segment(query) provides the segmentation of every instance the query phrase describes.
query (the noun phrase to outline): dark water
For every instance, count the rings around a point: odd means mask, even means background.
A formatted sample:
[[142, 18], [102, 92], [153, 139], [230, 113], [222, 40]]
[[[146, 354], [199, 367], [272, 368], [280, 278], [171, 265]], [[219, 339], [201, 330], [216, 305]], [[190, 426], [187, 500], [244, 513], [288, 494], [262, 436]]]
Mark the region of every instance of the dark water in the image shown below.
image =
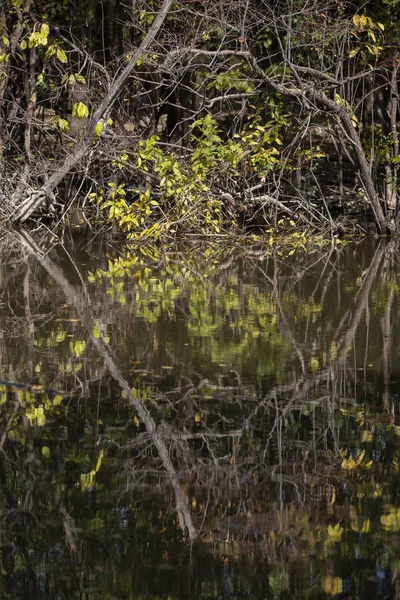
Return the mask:
[[1, 239], [0, 290], [0, 586], [1, 598], [176, 599], [400, 598], [400, 378], [399, 247], [393, 242], [370, 241], [310, 250], [267, 250], [256, 246], [192, 243], [165, 256], [146, 249], [113, 247], [98, 238], [66, 240], [63, 247], [16, 232]]

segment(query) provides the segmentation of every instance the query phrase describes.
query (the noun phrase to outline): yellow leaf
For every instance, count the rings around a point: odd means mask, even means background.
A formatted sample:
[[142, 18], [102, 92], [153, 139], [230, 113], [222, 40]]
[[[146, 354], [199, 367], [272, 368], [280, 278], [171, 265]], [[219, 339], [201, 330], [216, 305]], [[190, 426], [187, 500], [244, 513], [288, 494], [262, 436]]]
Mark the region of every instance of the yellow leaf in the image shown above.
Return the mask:
[[59, 48], [57, 48], [56, 55], [59, 61], [64, 64], [68, 62], [68, 59], [66, 54], [63, 49]]
[[371, 431], [365, 430], [362, 433], [361, 441], [364, 442], [371, 442], [373, 438], [373, 435]]
[[83, 118], [88, 117], [89, 113], [89, 110], [87, 106], [82, 102], [78, 102], [73, 105], [72, 114], [72, 116], [80, 119]]
[[96, 464], [95, 470], [96, 474], [99, 470], [101, 466], [103, 457], [104, 455], [104, 450], [101, 450]]
[[335, 525], [329, 525], [327, 529], [328, 535], [331, 539], [331, 540], [336, 542], [340, 541], [344, 532], [344, 528], [340, 526], [340, 522]]
[[365, 456], [365, 450], [363, 450], [360, 454], [358, 458], [356, 463], [358, 467], [361, 464]]
[[370, 520], [368, 517], [364, 522], [362, 528], [362, 532], [364, 533], [368, 533], [370, 530]]
[[368, 533], [370, 530], [370, 519], [368, 518], [361, 524], [359, 524], [357, 520], [351, 522], [351, 529], [357, 533]]
[[343, 592], [343, 581], [340, 577], [326, 576], [323, 581], [323, 589], [326, 595], [333, 596], [340, 596]]
[[391, 531], [399, 531], [399, 525], [397, 517], [395, 512], [392, 510], [393, 511], [389, 514], [381, 516], [381, 523], [386, 531], [390, 532]]
[[97, 137], [99, 137], [102, 131], [103, 127], [103, 124], [100, 120], [96, 125], [95, 129], [95, 133]]
[[50, 32], [50, 29], [48, 24], [47, 23], [43, 23], [41, 26], [40, 31], [41, 35], [47, 38]]
[[76, 357], [79, 358], [85, 350], [86, 348], [86, 342], [84, 341], [78, 341], [76, 342], [75, 343], [74, 352]]

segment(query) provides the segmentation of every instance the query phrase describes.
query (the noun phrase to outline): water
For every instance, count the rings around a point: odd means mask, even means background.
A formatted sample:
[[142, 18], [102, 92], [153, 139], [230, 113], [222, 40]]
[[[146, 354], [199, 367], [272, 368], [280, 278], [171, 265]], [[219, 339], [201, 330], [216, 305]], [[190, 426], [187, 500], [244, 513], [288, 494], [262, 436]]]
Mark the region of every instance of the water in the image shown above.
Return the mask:
[[369, 241], [314, 249], [277, 249], [194, 242], [163, 256], [149, 250], [113, 246], [98, 237], [66, 240], [63, 246], [16, 232], [2, 238], [0, 305], [0, 588], [2, 598], [166, 599], [400, 598], [400, 526], [399, 299], [399, 254], [396, 242]]

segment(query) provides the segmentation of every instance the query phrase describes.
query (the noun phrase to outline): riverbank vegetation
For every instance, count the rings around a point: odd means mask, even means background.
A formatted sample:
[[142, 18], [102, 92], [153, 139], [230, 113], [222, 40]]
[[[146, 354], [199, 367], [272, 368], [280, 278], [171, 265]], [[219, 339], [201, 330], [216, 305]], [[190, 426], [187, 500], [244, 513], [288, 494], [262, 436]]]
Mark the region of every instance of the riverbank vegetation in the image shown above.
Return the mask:
[[154, 240], [190, 232], [218, 235], [256, 228], [274, 234], [278, 231], [327, 233], [362, 232], [395, 233], [400, 229], [398, 190], [399, 146], [398, 134], [399, 2], [390, 0], [380, 2], [256, 0], [211, 1], [145, 0], [136, 2], [86, 1], [5, 0], [0, 9], [0, 210], [2, 219], [17, 222], [50, 216], [57, 224], [68, 218], [89, 224], [106, 222], [129, 237]]

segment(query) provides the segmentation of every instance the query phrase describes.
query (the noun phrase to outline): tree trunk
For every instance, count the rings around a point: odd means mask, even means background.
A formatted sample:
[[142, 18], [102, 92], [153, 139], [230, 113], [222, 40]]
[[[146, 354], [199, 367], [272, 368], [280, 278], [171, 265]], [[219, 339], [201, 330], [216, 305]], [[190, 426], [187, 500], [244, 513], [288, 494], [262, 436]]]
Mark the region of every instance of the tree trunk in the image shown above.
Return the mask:
[[[247, 52], [247, 57], [252, 67], [259, 76], [273, 89], [282, 95], [294, 97], [300, 102], [307, 106], [309, 102], [314, 102], [328, 110], [330, 114], [340, 118], [341, 126], [347, 138], [352, 145], [360, 172], [360, 177], [366, 196], [370, 202], [373, 209], [377, 226], [380, 233], [385, 234], [389, 232], [389, 227], [381, 206], [375, 186], [372, 177], [370, 167], [363, 149], [360, 138], [354, 126], [350, 113], [343, 107], [313, 86], [306, 82], [302, 83], [302, 88], [284, 85], [271, 78], [261, 69], [253, 55]], [[291, 69], [296, 69], [291, 64]]]
[[28, 102], [26, 114], [25, 132], [24, 136], [25, 158], [27, 164], [30, 165], [32, 161], [32, 124], [35, 111], [37, 98], [36, 79], [35, 64], [36, 66], [36, 48], [34, 47], [29, 50], [29, 67], [27, 64], [27, 70], [25, 76], [25, 89]]
[[[10, 69], [10, 61], [3, 61], [0, 65], [0, 164], [2, 163], [4, 151], [5, 141], [7, 137], [5, 133], [6, 117], [6, 104], [4, 100], [6, 93], [9, 79]], [[22, 12], [18, 7], [14, 8], [18, 17], [18, 24], [17, 26], [9, 37], [9, 46], [7, 47], [4, 41], [0, 38], [0, 54], [5, 53], [14, 54], [24, 32], [23, 23], [23, 17], [29, 11], [33, 0], [29, 0]], [[6, 23], [6, 13], [3, 5], [0, 14], [0, 23]], [[2, 35], [7, 39], [7, 31], [2, 31]]]
[[388, 188], [390, 183], [390, 194], [387, 200], [388, 217], [389, 221], [394, 221], [394, 216], [397, 209], [397, 184], [398, 164], [397, 162], [399, 154], [399, 141], [397, 127], [398, 99], [398, 87], [397, 83], [398, 63], [398, 57], [396, 52], [394, 58], [394, 63], [392, 72], [391, 85], [390, 118], [391, 131], [393, 144], [392, 155], [390, 158], [391, 174]]
[[94, 151], [95, 131], [97, 123], [102, 121], [105, 115], [111, 108], [136, 66], [136, 63], [142, 53], [152, 44], [166, 17], [174, 0], [164, 0], [161, 8], [157, 16], [145, 37], [140, 45], [133, 54], [130, 61], [112, 85], [100, 104], [93, 114], [89, 122], [85, 136], [81, 143], [77, 147], [73, 153], [65, 159], [59, 168], [53, 173], [45, 184], [40, 188], [31, 192], [22, 202], [11, 219], [15, 222], [24, 222], [39, 208], [46, 199], [51, 198], [54, 191], [63, 180], [67, 174], [83, 161], [86, 156]]

